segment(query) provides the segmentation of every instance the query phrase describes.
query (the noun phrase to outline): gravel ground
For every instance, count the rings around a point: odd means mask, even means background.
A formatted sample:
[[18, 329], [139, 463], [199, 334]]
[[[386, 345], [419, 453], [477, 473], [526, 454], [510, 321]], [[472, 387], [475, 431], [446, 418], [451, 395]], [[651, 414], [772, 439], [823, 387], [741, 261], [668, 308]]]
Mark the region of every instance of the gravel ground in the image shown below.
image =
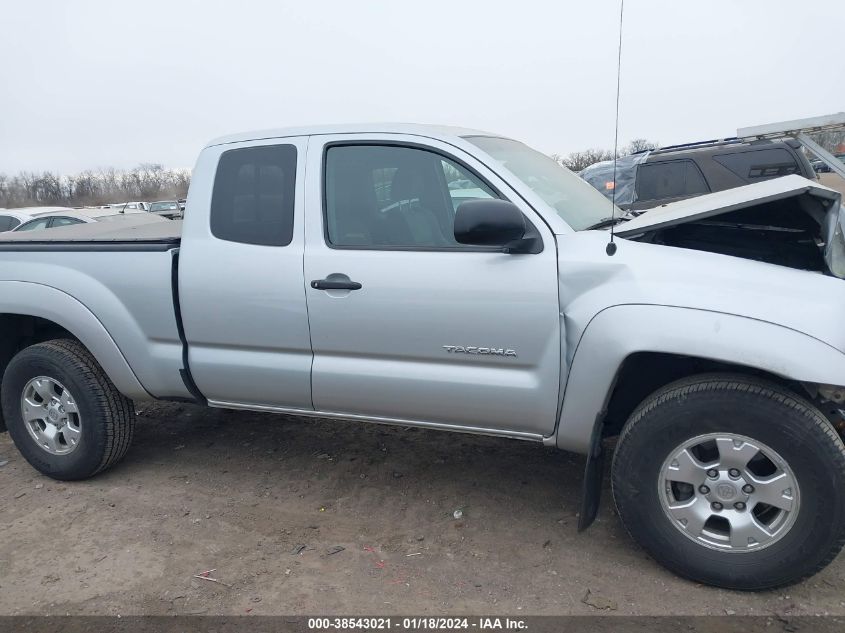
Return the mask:
[[845, 179], [834, 173], [823, 173], [819, 175], [819, 180], [821, 184], [834, 189], [845, 195]]
[[169, 404], [143, 405], [133, 449], [119, 466], [89, 481], [60, 483], [37, 474], [16, 452], [7, 433], [0, 439], [0, 614], [480, 614], [754, 614], [784, 618], [812, 614], [845, 615], [845, 556], [804, 584], [779, 591], [750, 594], [709, 588], [680, 579], [655, 564], [629, 539], [614, 513], [607, 488], [598, 521], [584, 534], [576, 533], [582, 458], [518, 441], [345, 422], [216, 410]]

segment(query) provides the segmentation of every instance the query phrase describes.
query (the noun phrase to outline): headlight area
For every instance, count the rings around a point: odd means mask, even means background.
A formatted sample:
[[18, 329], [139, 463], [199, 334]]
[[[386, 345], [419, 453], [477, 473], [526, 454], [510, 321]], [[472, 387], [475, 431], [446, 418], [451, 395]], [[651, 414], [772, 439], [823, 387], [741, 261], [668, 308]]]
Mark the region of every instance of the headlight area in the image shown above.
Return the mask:
[[845, 209], [838, 199], [830, 205], [822, 225], [822, 236], [824, 240], [824, 259], [831, 273], [838, 278], [845, 278]]

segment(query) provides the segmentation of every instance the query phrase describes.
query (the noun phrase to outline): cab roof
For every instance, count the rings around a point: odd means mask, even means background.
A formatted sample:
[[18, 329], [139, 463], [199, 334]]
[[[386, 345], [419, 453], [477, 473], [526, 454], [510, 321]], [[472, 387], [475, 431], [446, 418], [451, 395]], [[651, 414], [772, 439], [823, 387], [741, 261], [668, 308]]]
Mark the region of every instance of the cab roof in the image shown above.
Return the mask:
[[321, 135], [367, 133], [408, 134], [436, 138], [451, 138], [471, 136], [484, 136], [501, 137], [501, 135], [468, 128], [449, 126], [406, 123], [359, 123], [355, 124], [338, 124], [318, 125], [260, 130], [229, 135], [216, 138], [209, 142], [206, 147], [234, 143], [287, 137]]

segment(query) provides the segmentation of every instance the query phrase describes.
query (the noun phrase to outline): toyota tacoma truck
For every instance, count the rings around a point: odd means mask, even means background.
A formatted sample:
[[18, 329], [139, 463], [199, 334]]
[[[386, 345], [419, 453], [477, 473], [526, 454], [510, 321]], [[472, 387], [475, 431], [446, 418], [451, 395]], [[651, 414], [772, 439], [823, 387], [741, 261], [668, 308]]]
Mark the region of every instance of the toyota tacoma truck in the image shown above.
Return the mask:
[[585, 529], [597, 514], [604, 459], [615, 439], [610, 475], [617, 514], [634, 539], [656, 560], [690, 580], [749, 591], [796, 583], [833, 561], [845, 542], [845, 460], [840, 409], [845, 407], [845, 247], [840, 195], [797, 174], [666, 205], [634, 218], [624, 215], [587, 183], [521, 142], [484, 132], [414, 125], [358, 125], [265, 131], [216, 139], [203, 149], [194, 170], [185, 220], [127, 227], [92, 223], [0, 238], [0, 364], [3, 419], [18, 450], [37, 471], [62, 481], [88, 478], [116, 463], [128, 450], [135, 425], [134, 400], [191, 401], [202, 405], [411, 426], [514, 438], [586, 455], [581, 526]]

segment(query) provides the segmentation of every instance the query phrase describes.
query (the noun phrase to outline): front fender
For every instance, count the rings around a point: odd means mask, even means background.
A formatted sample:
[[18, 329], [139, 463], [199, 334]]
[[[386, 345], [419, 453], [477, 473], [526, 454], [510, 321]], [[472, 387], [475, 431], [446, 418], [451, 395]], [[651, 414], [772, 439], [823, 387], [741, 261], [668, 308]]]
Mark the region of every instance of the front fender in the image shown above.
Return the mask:
[[638, 352], [654, 352], [691, 356], [756, 368], [787, 379], [813, 383], [845, 385], [845, 355], [833, 347], [802, 332], [765, 321], [712, 311], [660, 305], [619, 305], [602, 310], [592, 319], [579, 340], [566, 384], [555, 440], [559, 448], [583, 454], [590, 454], [592, 437], [598, 414], [607, 407], [617, 373], [628, 356]]
[[53, 322], [70, 332], [88, 349], [120, 392], [129, 398], [142, 400], [151, 398], [130, 367], [119, 347], [99, 320], [86, 306], [70, 295], [58, 289], [38, 283], [11, 281], [0, 281], [0, 313], [25, 315], [43, 318]]

